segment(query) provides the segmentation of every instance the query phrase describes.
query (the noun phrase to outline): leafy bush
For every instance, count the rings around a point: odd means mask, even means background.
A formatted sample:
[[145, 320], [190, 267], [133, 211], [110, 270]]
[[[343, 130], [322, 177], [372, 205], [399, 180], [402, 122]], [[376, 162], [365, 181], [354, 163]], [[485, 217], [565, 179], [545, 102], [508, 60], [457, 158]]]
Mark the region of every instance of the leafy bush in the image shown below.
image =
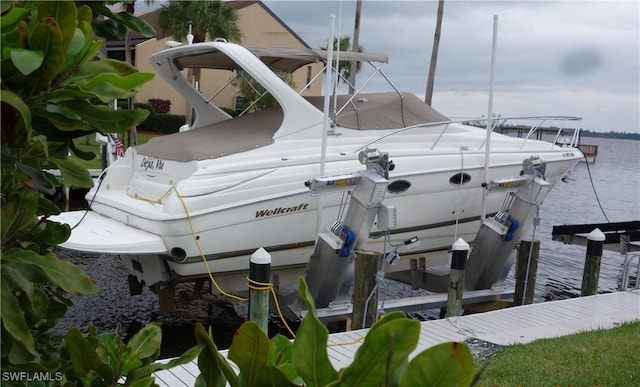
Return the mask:
[[197, 345], [184, 353], [179, 357], [162, 364], [156, 362], [160, 349], [162, 332], [160, 326], [155, 323], [149, 323], [138, 332], [125, 344], [119, 334], [115, 332], [99, 334], [92, 326], [89, 333], [84, 335], [76, 328], [72, 328], [65, 337], [65, 353], [73, 367], [64, 374], [65, 379], [86, 386], [111, 386], [123, 384], [133, 386], [152, 386], [154, 381], [153, 372], [164, 369], [168, 369], [180, 364], [185, 364], [196, 358], [204, 345]]
[[[60, 337], [51, 337], [48, 332], [66, 312], [71, 303], [67, 294], [89, 294], [97, 291], [97, 286], [85, 273], [69, 262], [58, 259], [53, 250], [54, 246], [67, 240], [70, 234], [70, 226], [49, 220], [51, 216], [60, 213], [59, 208], [44, 196], [53, 194], [58, 186], [90, 187], [93, 181], [87, 170], [68, 158], [69, 152], [82, 159], [90, 159], [96, 155], [75, 148], [73, 139], [97, 132], [122, 132], [144, 120], [149, 112], [140, 109], [115, 111], [90, 102], [97, 99], [102, 103], [132, 96], [137, 87], [151, 79], [153, 74], [140, 72], [129, 64], [114, 60], [96, 58], [104, 42], [94, 39], [93, 21], [114, 33], [113, 25], [121, 21], [130, 28], [147, 33], [150, 27], [136, 18], [111, 13], [104, 0], [78, 6], [70, 1], [41, 1], [3, 2], [1, 6], [2, 87], [0, 93], [2, 122], [1, 155], [2, 200], [0, 229], [2, 345], [1, 358], [3, 371], [26, 372], [63, 372], [68, 365], [59, 354]], [[45, 170], [52, 168], [60, 169], [60, 179]], [[109, 16], [105, 25], [100, 15]]]
[[401, 387], [418, 386], [448, 387], [470, 385], [473, 378], [473, 360], [469, 348], [463, 343], [444, 343], [425, 350], [409, 361], [409, 356], [417, 346], [420, 333], [420, 322], [408, 318], [401, 312], [390, 313], [374, 324], [367, 334], [349, 366], [336, 371], [327, 356], [328, 330], [317, 318], [314, 305], [304, 280], [299, 278], [299, 294], [307, 304], [309, 312], [301, 323], [293, 342], [278, 334], [270, 340], [255, 322], [245, 322], [234, 336], [227, 356], [239, 367], [239, 375], [235, 373], [228, 362], [218, 351], [210, 336], [205, 333], [201, 325], [196, 326], [196, 338], [202, 350], [198, 358], [198, 366], [201, 372], [196, 381], [197, 386], [215, 386], [224, 385], [252, 387], [263, 386], [309, 386], [313, 387], [330, 386], [397, 386]]
[[134, 102], [134, 108], [137, 108], [147, 110], [151, 113], [149, 114], [153, 114], [153, 110], [151, 106], [147, 103]]
[[160, 133], [169, 134], [178, 132], [180, 127], [185, 124], [185, 115], [163, 114], [159, 114], [151, 113], [147, 118], [147, 119], [138, 125], [138, 130], [150, 131]]
[[156, 98], [152, 98], [154, 99], [149, 99], [148, 102], [154, 112], [157, 113], [161, 114], [165, 114], [170, 112], [171, 105], [171, 101], [169, 100], [160, 99]]

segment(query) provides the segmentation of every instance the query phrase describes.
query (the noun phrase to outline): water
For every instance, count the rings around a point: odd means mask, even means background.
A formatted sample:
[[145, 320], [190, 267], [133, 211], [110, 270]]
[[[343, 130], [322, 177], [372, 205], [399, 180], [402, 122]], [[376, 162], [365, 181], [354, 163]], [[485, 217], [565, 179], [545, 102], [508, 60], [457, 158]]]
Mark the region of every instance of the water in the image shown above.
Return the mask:
[[[582, 142], [599, 146], [599, 154], [595, 163], [580, 162], [567, 174], [566, 183], [560, 181], [549, 194], [540, 210], [541, 222], [535, 231], [535, 238], [540, 240], [541, 244], [534, 301], [554, 300], [580, 296], [581, 284], [586, 250], [584, 246], [567, 245], [551, 239], [553, 225], [617, 222], [640, 220], [640, 141], [623, 140], [600, 138], [583, 138]], [[611, 292], [617, 290], [620, 281], [624, 256], [618, 253], [605, 250], [602, 258], [599, 282], [599, 292]], [[604, 212], [600, 208], [598, 198]]]
[[[607, 221], [600, 209], [591, 184], [592, 179], [597, 195], [610, 222], [640, 220], [640, 141], [590, 138], [584, 138], [583, 143], [599, 145], [599, 155], [595, 163], [580, 163], [570, 171], [566, 179], [567, 183], [559, 182], [549, 195], [540, 210], [541, 223], [535, 230], [535, 238], [541, 240], [541, 245], [534, 302], [579, 297], [586, 251], [584, 246], [565, 245], [550, 238], [553, 225], [595, 223], [603, 223]], [[108, 255], [80, 256], [63, 254], [91, 275], [100, 287], [99, 294], [82, 297], [73, 297], [74, 305], [55, 331], [64, 335], [72, 325], [84, 329], [92, 322], [102, 331], [121, 330], [127, 338], [143, 325], [153, 321], [161, 322], [163, 330], [163, 346], [161, 357], [177, 356], [195, 343], [193, 339], [193, 325], [198, 322], [213, 327], [214, 340], [220, 349], [230, 346], [233, 333], [246, 317], [246, 306], [230, 303], [220, 297], [209, 294], [188, 303], [178, 301], [176, 312], [160, 314], [157, 296], [145, 288], [141, 295], [129, 296], [125, 270], [117, 257]], [[599, 281], [599, 292], [612, 292], [618, 288], [621, 276], [623, 257], [619, 253], [604, 251]], [[389, 297], [420, 295], [424, 293], [406, 286], [391, 283]], [[270, 335], [285, 330], [275, 317], [270, 323]], [[433, 311], [426, 313], [411, 313], [413, 317], [421, 319], [436, 318], [439, 313]], [[189, 296], [190, 286], [179, 285], [177, 292], [183, 300]], [[507, 284], [513, 286], [513, 274], [507, 279]]]

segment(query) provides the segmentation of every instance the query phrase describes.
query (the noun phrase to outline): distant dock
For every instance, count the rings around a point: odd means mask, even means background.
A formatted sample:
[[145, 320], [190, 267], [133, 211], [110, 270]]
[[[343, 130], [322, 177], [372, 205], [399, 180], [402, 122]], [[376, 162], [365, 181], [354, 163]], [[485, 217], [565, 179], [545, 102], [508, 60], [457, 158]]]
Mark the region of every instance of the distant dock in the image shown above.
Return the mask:
[[595, 162], [598, 155], [598, 145], [578, 144], [578, 147], [585, 157], [587, 162], [589, 161], [589, 158], [591, 158], [591, 162]]
[[[598, 155], [598, 145], [582, 144], [579, 136], [577, 148], [585, 155], [585, 161], [595, 162]], [[509, 126], [507, 127], [500, 127], [496, 128], [496, 132], [503, 134], [516, 134], [518, 138], [521, 138], [529, 132], [531, 128], [527, 126]], [[546, 128], [542, 127], [535, 130], [535, 139], [538, 140], [543, 141], [545, 136], [556, 135], [558, 132], [558, 128]], [[559, 141], [557, 145], [563, 146], [565, 143]], [[557, 140], [563, 140], [561, 138]]]
[[[498, 345], [507, 345], [530, 342], [537, 339], [558, 337], [585, 331], [614, 328], [623, 323], [640, 319], [640, 289], [591, 296], [517, 306], [488, 312], [444, 319], [421, 322], [421, 330], [419, 342], [412, 357], [428, 348], [441, 343], [450, 341], [463, 342], [484, 341]], [[355, 353], [362, 343], [359, 339], [367, 334], [368, 329], [331, 334], [329, 338], [328, 356], [334, 367], [340, 369], [347, 367], [353, 360]], [[200, 373], [196, 360], [191, 363], [155, 373], [156, 383], [161, 386], [173, 387], [184, 386], [194, 386], [195, 380]], [[221, 351], [224, 357], [228, 351]]]

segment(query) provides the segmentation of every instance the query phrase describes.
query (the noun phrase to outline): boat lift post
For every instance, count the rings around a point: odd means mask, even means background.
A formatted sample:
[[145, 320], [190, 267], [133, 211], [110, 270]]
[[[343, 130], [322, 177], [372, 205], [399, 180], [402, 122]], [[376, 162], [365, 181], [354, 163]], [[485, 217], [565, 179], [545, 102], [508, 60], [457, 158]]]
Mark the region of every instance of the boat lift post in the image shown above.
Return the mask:
[[515, 251], [517, 244], [528, 229], [528, 224], [533, 223], [534, 227], [538, 225], [540, 221], [537, 211], [539, 207], [549, 190], [550, 184], [544, 178], [546, 163], [538, 157], [533, 156], [523, 161], [523, 169], [521, 175], [516, 177], [492, 180], [487, 187], [488, 194], [509, 192], [511, 196], [511, 202], [509, 206], [500, 211], [494, 216], [483, 221], [476, 236], [473, 248], [467, 262], [467, 275], [465, 279], [465, 290], [489, 289], [494, 286], [503, 284], [515, 259]]
[[360, 153], [359, 160], [368, 169], [348, 174], [315, 178], [304, 183], [310, 190], [311, 195], [319, 195], [346, 191], [350, 192], [351, 198], [344, 220], [321, 232], [318, 236], [314, 251], [307, 265], [305, 277], [310, 293], [319, 309], [333, 305], [350, 304], [348, 298], [353, 280], [355, 252], [367, 241], [372, 226], [385, 195], [388, 184], [388, 172], [394, 168], [388, 154], [374, 149], [368, 149]]

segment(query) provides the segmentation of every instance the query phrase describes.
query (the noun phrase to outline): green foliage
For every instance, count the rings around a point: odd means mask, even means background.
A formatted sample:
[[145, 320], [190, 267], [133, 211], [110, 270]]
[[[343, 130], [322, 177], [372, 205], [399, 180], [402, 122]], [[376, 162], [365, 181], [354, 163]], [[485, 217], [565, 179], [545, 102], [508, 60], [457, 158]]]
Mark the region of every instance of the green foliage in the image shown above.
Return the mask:
[[161, 114], [151, 113], [147, 118], [147, 119], [138, 125], [138, 130], [143, 131], [147, 131], [166, 134], [176, 133], [181, 126], [185, 124], [185, 115], [165, 114]]
[[[351, 37], [347, 35], [343, 35], [338, 42], [338, 37], [334, 37], [333, 42], [333, 50], [344, 51], [354, 51], [351, 47]], [[351, 76], [351, 66], [352, 62], [346, 61], [340, 61], [338, 68], [341, 75], [340, 81], [349, 80]], [[356, 73], [360, 73], [362, 66], [362, 62], [356, 62]], [[357, 51], [358, 52], [363, 52], [363, 47], [359, 45]], [[323, 50], [328, 50], [328, 45], [320, 48]]]
[[399, 387], [416, 385], [416, 381], [420, 381], [422, 386], [467, 386], [471, 384], [473, 376], [473, 370], [474, 366], [472, 356], [469, 348], [463, 344], [453, 342], [449, 343], [443, 343], [430, 348], [417, 355], [409, 364], [400, 381]]
[[397, 386], [401, 387], [418, 386], [469, 386], [473, 377], [473, 361], [469, 348], [463, 343], [444, 343], [425, 350], [409, 361], [409, 356], [417, 346], [420, 330], [420, 322], [408, 318], [401, 312], [387, 314], [371, 328], [349, 366], [339, 371], [335, 370], [328, 357], [327, 348], [328, 330], [317, 318], [314, 305], [303, 278], [299, 282], [299, 293], [308, 306], [308, 312], [301, 324], [293, 342], [278, 334], [270, 340], [255, 322], [247, 322], [242, 325], [234, 337], [228, 356], [239, 368], [239, 376], [232, 372], [227, 361], [215, 352], [215, 346], [203, 332], [195, 331], [199, 343], [208, 343], [199, 358], [199, 367], [202, 373], [196, 382], [197, 386], [219, 386], [228, 381], [231, 386], [350, 386]]
[[[245, 75], [244, 77], [234, 80], [232, 84], [238, 89], [238, 95], [242, 96], [244, 100], [242, 107], [244, 109], [249, 108], [249, 111], [259, 111], [269, 107], [278, 105], [276, 99], [258, 82], [248, 75]], [[277, 73], [287, 84], [293, 88], [295, 88], [295, 84], [293, 80], [293, 75], [289, 73]], [[235, 116], [237, 113], [233, 112]]]
[[531, 343], [511, 345], [488, 362], [477, 360], [477, 367], [486, 367], [478, 381], [477, 386], [542, 386], [546, 385], [561, 386], [640, 386], [640, 339], [640, 319], [633, 322], [627, 322], [618, 327], [584, 332], [556, 338], [535, 340]]
[[148, 100], [148, 102], [152, 109], [155, 113], [164, 114], [169, 113], [171, 105], [171, 101], [170, 100], [155, 98], [153, 98]]
[[166, 363], [156, 363], [160, 350], [162, 332], [157, 324], [151, 323], [144, 327], [125, 344], [119, 334], [115, 333], [98, 334], [93, 326], [85, 336], [76, 328], [72, 328], [64, 339], [64, 353], [69, 358], [72, 368], [66, 372], [65, 377], [68, 381], [84, 386], [112, 386], [116, 385], [133, 386], [152, 386], [154, 382], [153, 372], [174, 367], [178, 365], [190, 362], [196, 358], [204, 346], [203, 342], [198, 344], [181, 355]]
[[86, 1], [76, 1], [77, 6], [84, 5], [89, 6], [94, 18], [92, 21], [92, 25], [97, 35], [109, 40], [118, 41], [124, 40], [128, 30], [136, 31], [148, 38], [155, 36], [155, 32], [153, 28], [142, 19], [135, 17], [125, 10], [120, 12], [114, 13], [108, 6], [126, 2], [117, 0], [111, 1], [94, 1], [88, 0]]
[[607, 138], [611, 138], [633, 140], [640, 140], [640, 133], [611, 131], [607, 132], [600, 132], [581, 129], [580, 133], [582, 137], [590, 137]]
[[236, 10], [224, 2], [219, 0], [184, 1], [176, 0], [170, 0], [168, 3], [163, 5], [159, 12], [158, 19], [159, 24], [163, 30], [172, 35], [178, 40], [184, 39], [189, 31], [189, 23], [191, 23], [191, 30], [195, 43], [221, 38], [231, 41], [240, 41], [241, 37], [240, 31], [237, 25], [238, 17]]
[[[114, 15], [104, 6], [113, 2], [90, 2], [88, 6], [67, 1], [1, 2], [2, 14], [0, 20], [1, 48], [1, 171], [2, 187], [1, 230], [2, 364], [2, 370], [36, 372], [65, 371], [67, 362], [59, 353], [60, 338], [50, 337], [47, 332], [59, 321], [71, 303], [66, 297], [68, 293], [81, 295], [96, 292], [98, 287], [85, 273], [71, 263], [58, 259], [53, 250], [54, 246], [65, 241], [70, 235], [70, 227], [48, 219], [61, 211], [43, 195], [53, 193], [59, 185], [86, 187], [93, 185], [89, 172], [69, 158], [69, 151], [81, 159], [92, 156], [73, 146], [73, 138], [99, 132], [123, 131], [145, 119], [149, 113], [145, 110], [113, 111], [89, 102], [96, 100], [104, 103], [131, 96], [137, 87], [151, 79], [153, 74], [143, 73], [123, 62], [96, 58], [103, 42], [95, 39], [92, 23], [102, 24], [95, 16], [108, 15], [128, 26], [148, 33], [145, 24], [126, 16]], [[62, 177], [57, 177], [44, 170], [59, 169]], [[92, 365], [95, 359], [82, 357]], [[111, 378], [121, 375], [116, 372]]]

